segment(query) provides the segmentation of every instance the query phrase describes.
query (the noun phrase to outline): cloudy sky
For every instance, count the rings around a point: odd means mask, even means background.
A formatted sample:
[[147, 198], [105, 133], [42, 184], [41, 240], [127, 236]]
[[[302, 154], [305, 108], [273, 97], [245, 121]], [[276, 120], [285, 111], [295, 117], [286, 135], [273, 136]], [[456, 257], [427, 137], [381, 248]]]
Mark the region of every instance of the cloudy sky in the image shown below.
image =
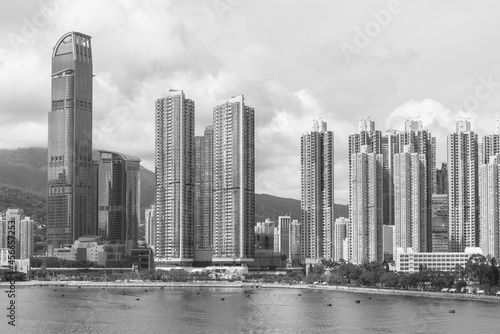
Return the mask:
[[205, 127], [211, 124], [213, 107], [234, 95], [244, 94], [248, 105], [256, 109], [256, 192], [300, 199], [300, 136], [312, 129], [312, 119], [323, 118], [335, 135], [335, 157], [336, 203], [348, 203], [347, 136], [356, 131], [358, 119], [371, 116], [379, 130], [402, 129], [404, 118], [418, 116], [437, 138], [439, 165], [446, 160], [446, 135], [453, 131], [457, 117], [470, 117], [474, 129], [480, 136], [495, 131], [495, 119], [500, 117], [500, 19], [500, 3], [493, 1], [336, 1], [260, 0], [154, 1], [42, 0], [10, 1], [0, 3], [0, 148], [47, 147], [47, 115], [50, 105], [50, 76], [52, 47], [65, 32], [78, 31], [92, 36], [94, 71], [94, 148], [115, 150], [140, 157], [144, 166], [154, 171], [154, 101], [170, 89], [182, 89], [196, 103], [196, 134], [201, 135]]

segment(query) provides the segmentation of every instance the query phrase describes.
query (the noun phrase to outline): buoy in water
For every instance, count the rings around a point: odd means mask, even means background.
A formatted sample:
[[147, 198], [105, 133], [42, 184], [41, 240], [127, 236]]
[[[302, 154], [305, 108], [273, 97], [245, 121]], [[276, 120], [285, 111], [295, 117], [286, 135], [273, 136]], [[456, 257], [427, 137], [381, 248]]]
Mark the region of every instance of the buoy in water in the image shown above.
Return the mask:
[[62, 294], [62, 298], [63, 297], [66, 295]]

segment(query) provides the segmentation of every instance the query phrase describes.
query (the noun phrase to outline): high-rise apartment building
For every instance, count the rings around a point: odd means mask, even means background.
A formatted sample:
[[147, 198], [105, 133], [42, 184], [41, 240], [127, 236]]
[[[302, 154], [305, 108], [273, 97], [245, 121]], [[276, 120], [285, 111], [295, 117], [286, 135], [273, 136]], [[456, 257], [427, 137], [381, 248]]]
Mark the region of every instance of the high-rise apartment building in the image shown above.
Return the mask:
[[99, 150], [98, 171], [98, 224], [97, 235], [101, 237], [103, 242], [120, 244], [125, 245], [127, 254], [130, 255], [132, 248], [137, 247], [139, 222], [140, 218], [140, 159], [136, 157], [115, 152], [109, 151]]
[[[34, 221], [29, 218], [31, 217], [25, 217], [22, 210], [18, 209], [8, 209], [5, 213], [5, 219], [0, 219], [0, 249], [9, 248], [9, 246], [14, 245], [14, 258], [17, 259], [31, 259], [33, 256], [33, 237]], [[14, 244], [12, 242], [13, 239]]]
[[394, 155], [400, 152], [399, 141], [399, 134], [402, 131], [392, 130], [388, 130], [382, 138], [382, 143], [383, 167], [383, 219], [384, 225], [394, 225], [394, 182], [393, 178], [394, 162]]
[[448, 206], [448, 194], [433, 194], [432, 197], [432, 252], [448, 252], [449, 250]]
[[204, 136], [199, 136], [195, 137], [195, 199], [194, 203], [195, 209], [195, 232], [194, 245], [195, 249], [212, 249], [212, 237], [213, 233], [212, 212], [212, 207], [213, 203], [212, 199], [213, 155], [213, 126], [207, 126], [204, 132]]
[[427, 203], [428, 191], [431, 189], [428, 184], [427, 172], [428, 172], [426, 154], [415, 153], [412, 143], [404, 146], [403, 153], [394, 154], [394, 171], [393, 175], [394, 181], [395, 207], [395, 222], [393, 244], [393, 254], [396, 254], [396, 250], [399, 246], [404, 249], [411, 248], [417, 252], [426, 252], [430, 250], [428, 245], [431, 238], [429, 231], [429, 227], [428, 212], [430, 207]]
[[274, 252], [281, 253], [282, 255], [286, 255], [287, 261], [290, 257], [290, 231], [291, 217], [287, 215], [288, 216], [279, 216], [277, 225], [274, 229]]
[[95, 234], [95, 220], [92, 214], [92, 66], [91, 37], [77, 32], [69, 32], [61, 37], [53, 49], [52, 56], [52, 82], [51, 109], [48, 116], [48, 163], [47, 240], [48, 254], [52, 255], [53, 249], [64, 246], [69, 246], [82, 235]]
[[365, 262], [378, 261], [382, 261], [383, 255], [382, 244], [383, 212], [383, 155], [372, 152], [371, 145], [361, 145], [359, 153], [354, 153], [350, 155], [350, 202], [349, 206], [350, 216], [350, 223], [348, 231], [348, 250], [347, 259], [353, 263], [359, 264]]
[[302, 135], [301, 140], [301, 207], [302, 223], [301, 240], [302, 256], [306, 263], [318, 261], [324, 258], [329, 259], [333, 258], [334, 201], [334, 140], [332, 131], [327, 131], [327, 123], [322, 121], [314, 121], [313, 131]]
[[289, 260], [292, 265], [298, 266], [301, 262], [301, 236], [300, 238], [301, 224], [295, 219], [293, 219], [290, 224], [289, 235]]
[[500, 154], [500, 121], [498, 118], [496, 121], [496, 129], [495, 133], [491, 133], [483, 137], [482, 143], [478, 145], [478, 164], [479, 166], [483, 164], [488, 164], [491, 156], [496, 156]]
[[480, 216], [479, 229], [480, 233], [479, 240], [479, 245], [485, 256], [495, 257], [497, 260], [500, 255], [500, 194], [500, 155], [490, 156], [488, 164], [482, 164], [479, 168], [479, 186]]
[[435, 193], [438, 194], [447, 194], [448, 192], [448, 168], [446, 163], [442, 163], [441, 169], [436, 169], [436, 186]]
[[151, 205], [148, 209], [145, 209], [145, 240], [148, 247], [154, 249], [156, 242], [155, 243], [156, 237], [156, 224], [155, 205]]
[[156, 180], [156, 233], [155, 256], [157, 260], [169, 264], [179, 264], [192, 263], [194, 256], [194, 170], [194, 152], [195, 144], [194, 133], [195, 111], [194, 101], [185, 98], [183, 91], [175, 90], [170, 90], [164, 97], [156, 100], [156, 139], [155, 158]]
[[449, 226], [449, 239], [451, 252], [463, 252], [466, 247], [474, 247], [478, 246], [479, 236], [478, 230], [479, 224], [478, 162], [478, 142], [477, 135], [471, 129], [470, 121], [464, 120], [458, 120], [456, 127], [456, 132], [449, 135], [447, 144], [448, 174]]
[[334, 247], [335, 247], [333, 260], [338, 261], [342, 259], [347, 260], [347, 254], [344, 254], [344, 241], [348, 236], [347, 232], [350, 227], [350, 220], [344, 217], [336, 218], [335, 224], [334, 237]]
[[230, 99], [213, 109], [213, 175], [212, 234], [213, 262], [224, 263], [245, 263], [253, 260], [254, 248], [255, 198], [254, 192], [255, 178], [254, 109], [246, 105], [243, 94]]

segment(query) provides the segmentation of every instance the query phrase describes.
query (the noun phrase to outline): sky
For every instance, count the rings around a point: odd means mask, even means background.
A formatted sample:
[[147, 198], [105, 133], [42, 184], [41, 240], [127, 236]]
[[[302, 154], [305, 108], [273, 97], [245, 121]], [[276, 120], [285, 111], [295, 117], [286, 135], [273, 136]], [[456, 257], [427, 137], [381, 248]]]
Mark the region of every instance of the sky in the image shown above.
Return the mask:
[[0, 2], [0, 148], [47, 147], [47, 126], [51, 87], [51, 52], [58, 39], [67, 32], [76, 31], [92, 36], [93, 68], [93, 148], [111, 150], [138, 156], [143, 166], [154, 171], [154, 102], [170, 89], [183, 90], [187, 98], [195, 101], [196, 135], [202, 135], [205, 127], [212, 124], [213, 107], [236, 95], [244, 94], [247, 105], [255, 108], [256, 192], [300, 200], [300, 137], [312, 130], [313, 119], [322, 119], [335, 134], [335, 202], [348, 204], [348, 135], [357, 131], [359, 119], [369, 117], [383, 133], [389, 129], [403, 130], [405, 118], [418, 117], [437, 139], [437, 163], [446, 162], [446, 136], [454, 131], [458, 117], [470, 119], [474, 131], [482, 136], [496, 131], [495, 120], [500, 117], [500, 45], [498, 41], [500, 5], [497, 1], [435, 1], [228, 0], [187, 1], [179, 0], [106, 1], [90, 0], [12, 0]]

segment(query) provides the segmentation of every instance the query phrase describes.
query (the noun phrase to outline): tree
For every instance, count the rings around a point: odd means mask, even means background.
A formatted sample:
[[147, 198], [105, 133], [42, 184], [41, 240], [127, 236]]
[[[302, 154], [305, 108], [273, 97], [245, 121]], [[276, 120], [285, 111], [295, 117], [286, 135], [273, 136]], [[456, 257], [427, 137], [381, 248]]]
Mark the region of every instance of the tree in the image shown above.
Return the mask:
[[465, 276], [468, 280], [472, 282], [481, 284], [486, 283], [487, 276], [490, 270], [490, 269], [487, 263], [487, 259], [483, 255], [479, 254], [474, 254], [470, 256], [470, 257], [465, 266], [464, 272]]
[[496, 264], [496, 260], [493, 256], [490, 261], [490, 268], [488, 273], [488, 277], [492, 286], [498, 286], [499, 284], [499, 277], [500, 275], [499, 270]]
[[285, 264], [287, 259], [287, 255], [285, 254], [281, 254], [281, 257], [282, 267], [285, 267]]
[[397, 273], [393, 272], [386, 272], [380, 277], [379, 282], [383, 285], [387, 287], [391, 287], [395, 288], [398, 283], [400, 277]]

